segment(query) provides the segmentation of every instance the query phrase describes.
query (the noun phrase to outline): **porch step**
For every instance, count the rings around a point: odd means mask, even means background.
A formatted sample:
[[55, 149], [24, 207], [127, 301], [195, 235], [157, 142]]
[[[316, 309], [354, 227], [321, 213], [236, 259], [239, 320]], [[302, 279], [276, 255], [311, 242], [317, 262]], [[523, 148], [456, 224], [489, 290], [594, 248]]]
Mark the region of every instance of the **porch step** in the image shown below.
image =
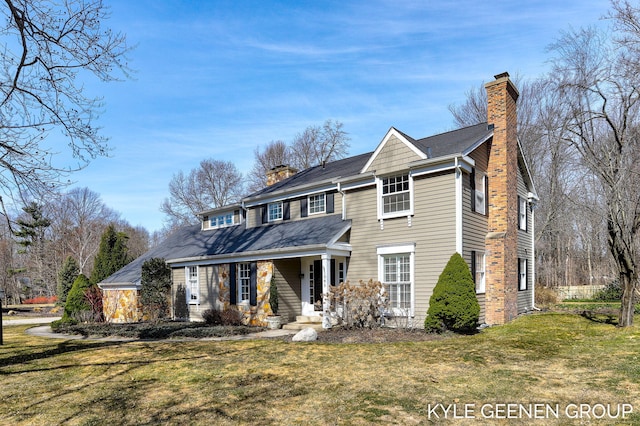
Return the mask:
[[317, 331], [321, 331], [323, 330], [322, 325], [321, 323], [310, 323], [296, 322], [292, 322], [283, 325], [282, 328], [286, 330], [301, 330], [307, 328], [312, 328]]
[[318, 331], [322, 330], [322, 316], [304, 316], [296, 316], [296, 321], [283, 325], [283, 329], [290, 330], [301, 330], [305, 328], [312, 328]]

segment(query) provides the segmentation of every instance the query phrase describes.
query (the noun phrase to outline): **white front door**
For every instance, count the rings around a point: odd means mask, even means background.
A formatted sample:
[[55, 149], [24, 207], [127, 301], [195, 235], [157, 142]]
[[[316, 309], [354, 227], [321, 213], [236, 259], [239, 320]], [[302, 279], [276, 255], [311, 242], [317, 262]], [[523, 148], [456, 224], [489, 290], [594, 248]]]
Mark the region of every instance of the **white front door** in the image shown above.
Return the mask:
[[307, 316], [312, 316], [316, 315], [314, 308], [314, 288], [316, 275], [314, 269], [314, 263], [313, 259], [307, 258], [303, 258], [301, 261], [301, 265], [304, 276], [301, 280], [301, 293], [302, 315]]

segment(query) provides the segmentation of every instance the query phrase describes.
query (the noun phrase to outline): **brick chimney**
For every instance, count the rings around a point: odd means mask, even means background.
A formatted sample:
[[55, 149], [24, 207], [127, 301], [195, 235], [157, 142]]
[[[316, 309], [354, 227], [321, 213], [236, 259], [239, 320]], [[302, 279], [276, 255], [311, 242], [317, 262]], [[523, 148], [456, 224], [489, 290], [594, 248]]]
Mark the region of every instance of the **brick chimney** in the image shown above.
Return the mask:
[[504, 324], [517, 316], [518, 268], [517, 245], [517, 211], [518, 207], [517, 190], [518, 157], [516, 104], [519, 94], [517, 89], [506, 72], [495, 76], [495, 80], [486, 84], [488, 107], [488, 123], [494, 127], [487, 172], [488, 178], [488, 233], [485, 240], [486, 260], [485, 320], [487, 324]]
[[297, 173], [297, 169], [286, 165], [280, 165], [273, 168], [266, 173], [267, 182], [267, 186], [270, 186], [283, 180]]

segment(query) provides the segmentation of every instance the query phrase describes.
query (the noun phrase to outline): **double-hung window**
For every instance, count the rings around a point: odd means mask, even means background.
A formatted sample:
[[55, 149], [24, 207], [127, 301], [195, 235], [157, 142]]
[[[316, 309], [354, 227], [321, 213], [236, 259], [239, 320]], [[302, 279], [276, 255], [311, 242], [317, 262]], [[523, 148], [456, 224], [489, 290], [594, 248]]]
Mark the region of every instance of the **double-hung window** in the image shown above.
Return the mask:
[[518, 268], [519, 274], [519, 287], [518, 285], [519, 290], [527, 290], [528, 287], [527, 282], [527, 259], [523, 258], [519, 258], [519, 263]]
[[473, 180], [474, 178], [473, 185], [474, 185], [473, 192], [473, 210], [478, 213], [482, 214], [486, 214], [486, 191], [487, 175], [481, 172], [474, 171]]
[[379, 260], [379, 279], [384, 284], [388, 297], [390, 310], [394, 315], [403, 316], [413, 316], [414, 298], [414, 259], [415, 245], [410, 244], [408, 245], [389, 247], [380, 247], [377, 249]]
[[519, 229], [522, 230], [526, 231], [527, 229], [527, 209], [528, 209], [527, 205], [527, 201], [526, 199], [522, 197], [518, 197], [518, 215]]
[[412, 193], [413, 181], [409, 174], [398, 175], [383, 177], [378, 180], [379, 196], [379, 210], [381, 218], [404, 216], [412, 214]]
[[199, 304], [199, 287], [198, 270], [198, 266], [187, 266], [186, 269], [188, 297], [188, 304]]
[[250, 294], [251, 272], [250, 263], [238, 263], [237, 280], [238, 280], [237, 291], [238, 292], [237, 299], [238, 303], [243, 303], [241, 302], [249, 303], [250, 299]]
[[283, 218], [283, 205], [282, 201], [278, 202], [269, 203], [268, 206], [268, 221], [271, 222], [284, 219]]
[[321, 194], [312, 195], [308, 197], [308, 212], [311, 216], [311, 214], [326, 213], [326, 195], [323, 193]]
[[485, 293], [486, 274], [485, 269], [485, 258], [486, 260], [485, 252], [472, 252], [473, 260], [473, 270], [476, 292], [477, 293]]

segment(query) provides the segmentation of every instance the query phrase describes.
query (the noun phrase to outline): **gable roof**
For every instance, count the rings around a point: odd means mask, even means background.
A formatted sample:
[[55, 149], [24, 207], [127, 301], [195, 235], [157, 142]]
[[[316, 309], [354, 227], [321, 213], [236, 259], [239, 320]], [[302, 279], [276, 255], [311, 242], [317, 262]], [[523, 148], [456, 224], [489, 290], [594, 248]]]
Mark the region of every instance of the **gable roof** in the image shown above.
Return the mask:
[[377, 156], [381, 153], [388, 142], [394, 137], [402, 143], [420, 159], [427, 159], [428, 157], [426, 153], [418, 148], [415, 144], [415, 140], [402, 132], [399, 131], [393, 127], [391, 127], [381, 142], [380, 142], [375, 150], [361, 170], [361, 174], [365, 172], [370, 168]]
[[144, 254], [104, 280], [99, 284], [140, 284], [142, 264], [150, 258], [163, 258], [169, 263], [191, 260], [248, 256], [250, 254], [260, 254], [267, 258], [275, 258], [285, 249], [300, 249], [308, 247], [326, 248], [351, 228], [351, 220], [343, 221], [340, 215], [329, 215], [300, 221], [291, 221], [246, 229], [245, 224], [213, 230], [202, 230], [200, 225], [187, 226], [179, 229], [173, 233], [158, 246]]

